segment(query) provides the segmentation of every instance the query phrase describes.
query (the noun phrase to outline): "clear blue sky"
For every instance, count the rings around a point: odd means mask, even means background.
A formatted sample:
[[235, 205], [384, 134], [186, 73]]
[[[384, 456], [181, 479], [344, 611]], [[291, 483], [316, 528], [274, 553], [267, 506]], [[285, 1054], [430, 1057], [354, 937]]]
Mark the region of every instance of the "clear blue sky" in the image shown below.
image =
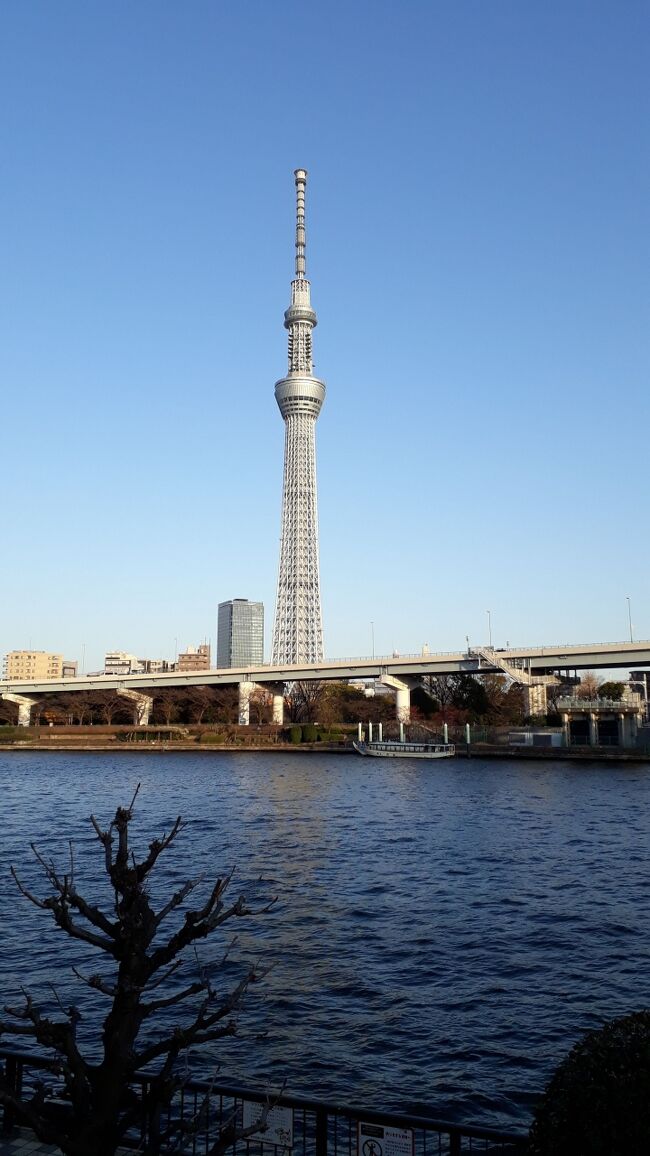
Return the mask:
[[283, 312], [288, 304], [293, 252], [293, 168], [308, 168], [308, 268], [316, 311], [315, 361], [329, 391], [317, 426], [322, 588], [326, 652], [330, 657], [370, 653], [372, 621], [377, 652], [451, 649], [487, 639], [487, 608], [497, 645], [626, 638], [628, 594], [637, 638], [650, 637], [648, 502], [649, 141], [650, 7], [634, 0], [331, 0], [321, 4], [283, 0], [137, 0], [5, 0], [0, 17], [0, 112], [3, 175], [0, 184], [0, 365], [3, 493], [0, 652], [32, 645], [100, 665], [107, 647], [159, 658], [215, 634], [216, 603], [237, 596], [264, 600], [270, 637], [277, 574], [284, 430], [272, 389], [287, 367]]

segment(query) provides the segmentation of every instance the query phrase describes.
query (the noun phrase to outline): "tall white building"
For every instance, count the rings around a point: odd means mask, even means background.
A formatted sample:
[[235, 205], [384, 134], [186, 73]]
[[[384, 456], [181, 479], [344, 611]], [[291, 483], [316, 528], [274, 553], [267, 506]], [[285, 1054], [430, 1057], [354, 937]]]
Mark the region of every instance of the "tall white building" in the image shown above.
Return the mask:
[[272, 664], [317, 663], [323, 659], [323, 639], [320, 595], [315, 433], [315, 426], [325, 395], [325, 384], [313, 375], [312, 332], [317, 322], [310, 298], [310, 284], [305, 275], [305, 190], [307, 174], [303, 168], [295, 171], [296, 199], [296, 240], [295, 277], [291, 284], [291, 303], [285, 314], [284, 326], [288, 331], [288, 374], [275, 385], [275, 396], [285, 423], [285, 442], [280, 557], [272, 651]]

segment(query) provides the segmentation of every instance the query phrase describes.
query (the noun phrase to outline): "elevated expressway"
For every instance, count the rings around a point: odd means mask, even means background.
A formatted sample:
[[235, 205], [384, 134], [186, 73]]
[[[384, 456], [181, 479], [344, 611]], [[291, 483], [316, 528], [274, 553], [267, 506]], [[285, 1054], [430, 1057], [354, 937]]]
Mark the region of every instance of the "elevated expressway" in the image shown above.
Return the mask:
[[477, 647], [461, 652], [339, 659], [306, 665], [265, 665], [240, 669], [226, 668], [192, 672], [176, 671], [152, 674], [78, 676], [56, 680], [11, 682], [0, 680], [0, 696], [19, 705], [19, 725], [29, 725], [31, 709], [40, 694], [118, 690], [140, 707], [140, 722], [148, 721], [153, 694], [165, 688], [216, 685], [239, 685], [240, 723], [249, 723], [249, 699], [257, 685], [265, 686], [273, 696], [274, 721], [281, 722], [284, 686], [297, 681], [326, 680], [378, 680], [396, 690], [398, 718], [408, 719], [410, 691], [423, 677], [460, 673], [483, 674], [502, 674], [530, 690], [533, 701], [541, 703], [545, 698], [542, 689], [545, 684], [556, 681], [560, 672], [601, 669], [650, 667], [650, 641], [642, 641], [500, 649]]

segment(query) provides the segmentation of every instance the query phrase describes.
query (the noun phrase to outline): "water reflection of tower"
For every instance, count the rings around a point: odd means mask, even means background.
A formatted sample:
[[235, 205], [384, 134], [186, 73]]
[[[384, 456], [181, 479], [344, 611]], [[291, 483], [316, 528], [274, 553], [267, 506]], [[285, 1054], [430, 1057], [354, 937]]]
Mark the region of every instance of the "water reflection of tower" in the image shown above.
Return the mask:
[[275, 396], [285, 423], [285, 440], [280, 558], [272, 652], [272, 664], [315, 663], [323, 659], [323, 644], [320, 596], [315, 436], [315, 426], [325, 395], [325, 384], [313, 376], [312, 345], [312, 330], [318, 322], [310, 300], [310, 284], [305, 275], [305, 190], [307, 174], [303, 168], [295, 171], [296, 199], [296, 240], [295, 277], [291, 284], [291, 303], [285, 314], [284, 326], [288, 331], [288, 375], [276, 383]]

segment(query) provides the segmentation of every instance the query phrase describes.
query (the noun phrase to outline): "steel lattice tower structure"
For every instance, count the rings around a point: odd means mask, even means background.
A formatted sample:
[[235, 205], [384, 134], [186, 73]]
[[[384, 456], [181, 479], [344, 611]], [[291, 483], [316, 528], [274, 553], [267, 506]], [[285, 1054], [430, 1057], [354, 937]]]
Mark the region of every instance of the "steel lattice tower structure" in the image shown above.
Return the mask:
[[295, 172], [296, 198], [296, 239], [295, 277], [291, 284], [291, 303], [284, 316], [284, 325], [288, 332], [288, 374], [275, 384], [275, 396], [285, 424], [285, 437], [282, 520], [279, 570], [272, 652], [272, 664], [315, 663], [323, 660], [323, 645], [320, 591], [315, 436], [315, 426], [325, 395], [325, 384], [313, 376], [312, 347], [312, 331], [318, 321], [311, 306], [309, 281], [305, 278], [305, 192], [307, 173], [303, 168]]

